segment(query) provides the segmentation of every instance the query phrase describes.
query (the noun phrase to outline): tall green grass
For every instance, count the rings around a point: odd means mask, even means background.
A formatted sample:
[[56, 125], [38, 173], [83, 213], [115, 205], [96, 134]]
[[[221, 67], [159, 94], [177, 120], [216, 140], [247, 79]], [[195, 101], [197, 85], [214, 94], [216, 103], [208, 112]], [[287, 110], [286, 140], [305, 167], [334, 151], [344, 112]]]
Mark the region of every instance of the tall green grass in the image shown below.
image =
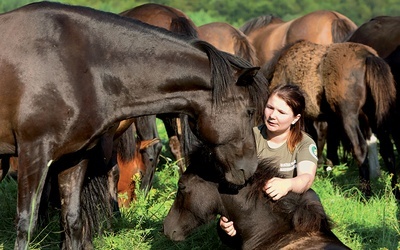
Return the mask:
[[[365, 199], [357, 188], [358, 182], [358, 170], [350, 159], [341, 165], [335, 166], [328, 172], [319, 167], [313, 188], [319, 195], [326, 211], [335, 224], [334, 233], [347, 245], [352, 249], [358, 250], [371, 249], [388, 249], [393, 250], [400, 249], [399, 211], [397, 202], [392, 194], [390, 186], [390, 177], [383, 169], [382, 176], [372, 181], [372, 187], [374, 194], [371, 198]], [[158, 122], [161, 139], [165, 145], [162, 152], [162, 158], [155, 176], [154, 184], [146, 198], [142, 192], [137, 192], [137, 200], [128, 208], [121, 209], [121, 217], [115, 220], [113, 229], [94, 239], [95, 249], [104, 250], [114, 250], [135, 249], [141, 250], [188, 249], [228, 249], [220, 243], [216, 231], [216, 221], [201, 227], [183, 242], [176, 243], [169, 240], [162, 234], [162, 223], [175, 197], [179, 177], [177, 164], [171, 158], [167, 144], [167, 138], [164, 132], [162, 123]], [[2, 222], [0, 226], [0, 249], [14, 249], [15, 232], [16, 194], [17, 194], [16, 181], [8, 177], [0, 183], [0, 214]], [[30, 249], [58, 249], [60, 240], [59, 211], [51, 210], [48, 220], [40, 226], [30, 245]]]

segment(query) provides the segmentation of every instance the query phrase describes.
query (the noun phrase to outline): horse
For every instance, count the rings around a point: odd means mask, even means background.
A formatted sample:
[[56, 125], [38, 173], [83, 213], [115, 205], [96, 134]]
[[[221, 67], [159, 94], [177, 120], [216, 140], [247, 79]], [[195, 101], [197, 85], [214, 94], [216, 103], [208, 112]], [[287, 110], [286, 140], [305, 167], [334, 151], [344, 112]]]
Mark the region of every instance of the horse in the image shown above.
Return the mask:
[[[124, 11], [119, 14], [122, 16], [133, 18], [154, 26], [159, 27], [178, 34], [195, 38], [198, 38], [198, 33], [197, 28], [193, 21], [183, 12], [181, 10], [165, 5], [153, 3], [146, 3]], [[169, 114], [159, 114], [157, 117], [163, 121], [169, 140], [169, 144], [171, 152], [177, 161], [177, 165], [179, 166], [180, 173], [183, 173], [186, 168], [184, 160], [184, 146], [181, 142], [183, 138], [181, 130], [181, 126], [185, 126], [185, 124], [181, 124], [179, 118], [174, 117]], [[146, 169], [148, 169], [147, 176], [154, 176], [155, 165], [145, 165]], [[142, 184], [150, 188], [152, 184], [152, 178], [145, 178], [142, 182]], [[151, 119], [147, 118], [150, 123], [148, 126], [152, 126], [152, 123], [155, 123], [156, 118], [154, 115]], [[154, 150], [153, 158], [158, 157], [160, 151]], [[149, 139], [145, 132], [140, 132], [142, 130], [140, 127], [136, 129], [148, 139]], [[151, 134], [155, 134], [158, 132], [145, 129]]]
[[[398, 28], [400, 24], [400, 16], [377, 16], [362, 24], [346, 41], [364, 44], [371, 47], [376, 50], [379, 56], [384, 59], [391, 69], [395, 82], [400, 83], [400, 31]], [[397, 85], [396, 109], [392, 111], [386, 123], [386, 128], [381, 128], [377, 129], [376, 133], [380, 143], [380, 153], [385, 164], [390, 173], [393, 174], [392, 181], [392, 186], [394, 189], [394, 193], [397, 199], [400, 199], [400, 193], [397, 187], [395, 188], [397, 181], [397, 177], [394, 151], [391, 139], [392, 138], [399, 153], [400, 153], [400, 135], [397, 128], [400, 126], [398, 117], [400, 115], [397, 107], [400, 107], [400, 92]]]
[[1, 161], [11, 156], [18, 156], [18, 189], [15, 249], [26, 249], [37, 223], [38, 208], [48, 174], [53, 171], [57, 172], [61, 206], [61, 223], [64, 235], [62, 247], [68, 249], [92, 248], [92, 240], [85, 235], [87, 231], [96, 230], [84, 216], [96, 217], [82, 208], [87, 205], [102, 206], [108, 205], [80, 201], [86, 197], [94, 200], [98, 196], [85, 188], [85, 176], [89, 173], [99, 173], [104, 179], [115, 178], [114, 172], [98, 167], [99, 163], [107, 167], [112, 155], [114, 136], [120, 122], [134, 117], [164, 113], [186, 113], [194, 126], [191, 128], [198, 138], [206, 143], [224, 167], [224, 175], [228, 182], [243, 184], [255, 171], [257, 164], [252, 133], [253, 115], [261, 115], [262, 107], [268, 92], [266, 80], [258, 70], [246, 61], [218, 50], [208, 43], [200, 40], [184, 38], [132, 19], [86, 7], [49, 2], [36, 2], [0, 15], [0, 32], [4, 35], [0, 42], [0, 71], [2, 75], [0, 82], [0, 152]]
[[375, 50], [368, 46], [356, 43], [335, 43], [328, 45], [321, 45], [306, 41], [299, 41], [285, 47], [277, 53], [271, 61], [263, 67], [263, 73], [270, 82], [270, 88], [289, 82], [299, 85], [305, 94], [306, 102], [305, 118], [317, 121], [327, 121], [329, 125], [343, 132], [351, 146], [352, 153], [359, 167], [361, 189], [365, 195], [370, 196], [371, 192], [367, 154], [367, 145], [366, 141], [372, 134], [371, 127], [378, 127], [389, 114], [396, 100], [396, 91], [394, 79], [386, 62], [378, 56]]
[[258, 65], [255, 49], [248, 39], [246, 35], [243, 34], [243, 32], [229, 24], [224, 22], [213, 22], [211, 23], [205, 24], [197, 27], [198, 34], [199, 38], [208, 42], [215, 46], [216, 48], [221, 50], [238, 56], [243, 58], [247, 60], [254, 65]]
[[[161, 152], [162, 144], [157, 136], [147, 140], [143, 139], [143, 131], [145, 135], [151, 134], [151, 131], [158, 131], [152, 127], [146, 126], [154, 120], [152, 119], [149, 121], [145, 120], [145, 127], [142, 128], [140, 133], [136, 132], [135, 124], [140, 126], [141, 122], [136, 120], [124, 134], [129, 134], [133, 135], [137, 134], [137, 137], [131, 136], [123, 136], [119, 138], [117, 145], [117, 160], [119, 171], [119, 178], [117, 186], [118, 190], [118, 201], [119, 207], [128, 207], [131, 202], [135, 199], [136, 176], [141, 179], [141, 188], [147, 194], [151, 186], [156, 164], [157, 164], [158, 155], [153, 152], [153, 146], [155, 146], [157, 152]], [[151, 116], [138, 117], [143, 119], [151, 118]], [[146, 130], [150, 130], [150, 132], [146, 132]]]
[[175, 199], [163, 223], [163, 232], [172, 241], [182, 241], [199, 226], [214, 221], [218, 215], [223, 215], [234, 221], [238, 236], [230, 237], [220, 229], [219, 235], [222, 242], [236, 249], [349, 249], [331, 232], [332, 222], [326, 214], [320, 202], [317, 202], [304, 194], [298, 194], [291, 192], [277, 201], [270, 199], [262, 190], [266, 180], [279, 175], [273, 160], [267, 159], [261, 160], [255, 173], [246, 184], [240, 186], [227, 184], [222, 175], [215, 160], [203, 148], [199, 148], [192, 156], [191, 162], [186, 171], [179, 179], [178, 188]]
[[247, 22], [239, 28], [248, 38], [255, 48], [260, 65], [263, 65], [272, 59], [274, 52], [280, 49], [286, 45], [301, 40], [307, 40], [319, 44], [328, 44], [342, 42], [357, 28], [357, 25], [347, 17], [335, 11], [319, 10], [307, 14], [298, 18], [285, 22], [280, 18], [273, 15], [266, 15], [254, 18]]
[[128, 17], [137, 19], [143, 22], [174, 32], [178, 34], [186, 35], [194, 37], [198, 37], [198, 32], [194, 23], [185, 13], [178, 9], [168, 6], [162, 4], [150, 3], [146, 3], [124, 11], [120, 13], [120, 15]]

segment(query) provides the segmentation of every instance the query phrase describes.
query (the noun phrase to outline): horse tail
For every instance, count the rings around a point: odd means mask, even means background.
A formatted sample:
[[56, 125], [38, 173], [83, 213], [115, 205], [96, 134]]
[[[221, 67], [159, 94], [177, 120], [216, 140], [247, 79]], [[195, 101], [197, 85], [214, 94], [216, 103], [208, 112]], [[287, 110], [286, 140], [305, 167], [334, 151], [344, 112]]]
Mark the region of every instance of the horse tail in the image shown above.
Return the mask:
[[253, 65], [258, 65], [258, 60], [254, 46], [250, 43], [246, 35], [245, 36], [243, 32], [238, 31], [236, 35], [234, 36], [235, 44], [234, 51], [235, 49], [235, 55], [237, 55], [245, 59], [251, 63]]
[[198, 37], [198, 33], [196, 29], [194, 24], [190, 22], [191, 21], [184, 17], [180, 17], [172, 19], [171, 23], [170, 28], [171, 31], [176, 33], [179, 34], [191, 37], [192, 38], [196, 38]]
[[396, 97], [396, 88], [394, 79], [389, 66], [382, 58], [373, 54], [368, 55], [365, 60], [366, 68], [365, 77], [367, 86], [369, 87], [369, 91], [374, 101], [375, 107], [375, 117], [378, 125], [380, 125], [390, 112], [392, 107], [395, 105]]
[[[112, 160], [108, 165], [103, 159], [103, 157], [99, 157], [99, 151], [93, 149], [87, 169], [85, 179], [82, 188], [81, 198], [82, 212], [82, 218], [84, 225], [84, 233], [85, 241], [90, 242], [93, 237], [97, 235], [102, 235], [107, 230], [111, 228], [111, 224], [115, 216], [119, 216], [119, 212], [118, 201], [116, 200], [117, 190], [116, 186], [118, 181], [118, 169], [115, 164], [115, 160]], [[114, 166], [111, 169], [110, 166]]]
[[280, 23], [284, 21], [278, 17], [275, 16], [270, 14], [271, 15], [266, 15], [258, 17], [251, 19], [248, 21], [241, 27], [238, 29], [241, 31], [246, 35], [257, 29], [261, 28], [269, 24], [274, 23]]
[[333, 21], [331, 26], [332, 38], [332, 39], [334, 43], [338, 43], [343, 42], [348, 39], [349, 36], [357, 29], [357, 25], [349, 19], [346, 17], [338, 13], [333, 11], [332, 13], [337, 17]]
[[352, 23], [349, 23], [349, 21], [344, 19], [335, 19], [332, 23], [331, 32], [332, 30], [332, 39], [334, 43], [338, 43], [343, 42], [353, 33], [355, 29]]

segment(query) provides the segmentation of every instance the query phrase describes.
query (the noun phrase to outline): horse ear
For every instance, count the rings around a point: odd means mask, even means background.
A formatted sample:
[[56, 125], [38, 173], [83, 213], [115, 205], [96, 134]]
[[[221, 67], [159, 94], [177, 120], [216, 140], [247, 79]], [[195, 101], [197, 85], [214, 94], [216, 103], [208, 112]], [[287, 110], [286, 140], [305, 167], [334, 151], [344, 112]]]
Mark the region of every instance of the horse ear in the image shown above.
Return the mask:
[[251, 84], [254, 80], [254, 78], [257, 74], [260, 68], [261, 67], [251, 67], [253, 68], [248, 68], [242, 69], [237, 71], [238, 78], [237, 85], [241, 86], [245, 86]]

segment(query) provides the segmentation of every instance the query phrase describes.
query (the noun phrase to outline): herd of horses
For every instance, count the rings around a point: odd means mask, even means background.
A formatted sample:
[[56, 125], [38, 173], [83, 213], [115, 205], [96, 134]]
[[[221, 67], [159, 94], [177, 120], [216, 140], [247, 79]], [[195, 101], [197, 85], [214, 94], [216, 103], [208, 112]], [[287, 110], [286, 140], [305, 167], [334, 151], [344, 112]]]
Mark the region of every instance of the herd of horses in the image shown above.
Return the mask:
[[271, 249], [310, 247], [348, 249], [331, 231], [329, 219], [321, 206], [310, 201], [303, 195], [291, 194], [276, 203], [263, 196], [259, 182], [278, 175], [269, 161], [258, 162], [251, 128], [260, 122], [269, 87], [288, 82], [299, 84], [307, 95], [306, 118], [312, 124], [308, 129], [318, 143], [320, 158], [326, 141], [328, 158], [338, 162], [337, 149], [340, 143], [353, 154], [360, 171], [360, 188], [367, 195], [371, 195], [367, 142], [373, 132], [379, 138], [381, 155], [391, 175], [394, 194], [399, 198], [393, 142], [400, 148], [400, 135], [396, 132], [399, 73], [399, 17], [375, 17], [359, 27], [346, 17], [334, 11], [317, 11], [287, 22], [271, 15], [251, 19], [239, 29], [225, 23], [212, 23], [197, 27], [190, 18], [178, 9], [158, 4], [145, 4], [117, 14], [104, 12], [86, 7], [40, 1], [0, 15], [0, 29], [2, 33], [0, 59], [0, 169], [2, 178], [12, 169], [17, 169], [18, 189], [15, 249], [26, 249], [43, 208], [52, 200], [60, 207], [63, 232], [61, 249], [91, 249], [93, 236], [102, 231], [104, 222], [108, 227], [119, 206], [127, 206], [134, 198], [134, 174], [141, 175], [141, 188], [148, 191], [151, 187], [162, 145], [157, 131], [156, 117], [164, 122], [173, 152], [180, 165], [179, 187], [175, 201], [164, 223], [164, 233], [173, 240], [183, 240], [195, 227], [214, 219], [217, 214], [228, 214], [238, 222], [238, 229], [243, 236], [238, 246], [244, 249], [266, 248]]

